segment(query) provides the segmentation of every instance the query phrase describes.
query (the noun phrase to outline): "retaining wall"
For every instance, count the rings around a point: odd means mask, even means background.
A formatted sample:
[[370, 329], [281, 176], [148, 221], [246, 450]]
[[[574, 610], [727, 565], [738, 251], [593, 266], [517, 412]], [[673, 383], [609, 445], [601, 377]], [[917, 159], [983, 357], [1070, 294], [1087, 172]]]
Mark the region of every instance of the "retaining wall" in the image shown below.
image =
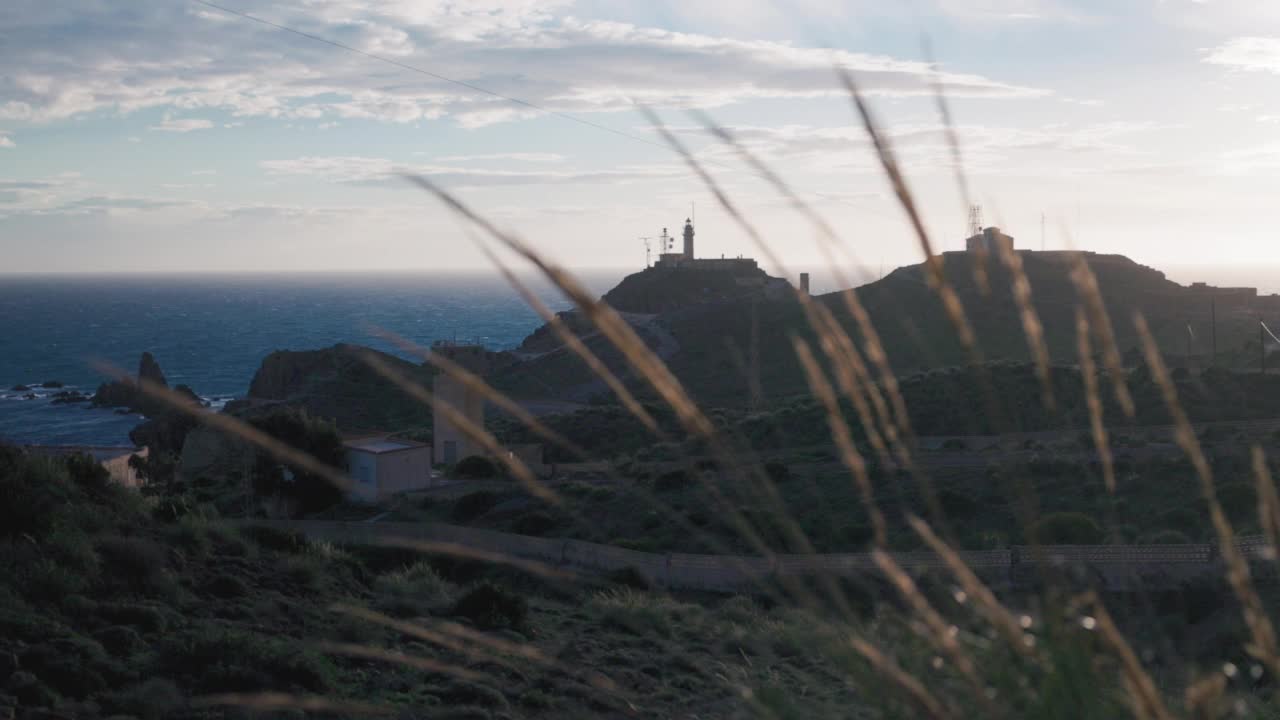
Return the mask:
[[[748, 589], [779, 579], [813, 577], [856, 577], [879, 573], [870, 553], [755, 556], [652, 553], [570, 539], [533, 537], [444, 524], [382, 522], [294, 521], [261, 521], [245, 523], [301, 532], [311, 538], [343, 544], [381, 545], [401, 541], [450, 542], [476, 550], [541, 562], [551, 566], [597, 573], [633, 569], [655, 585], [680, 589], [730, 592]], [[1112, 589], [1133, 589], [1136, 585], [1175, 584], [1208, 572], [1223, 573], [1220, 554], [1212, 544], [1137, 546], [1041, 546], [1039, 559], [1032, 547], [1018, 546], [1003, 550], [959, 552], [970, 569], [989, 578], [1012, 583], [1031, 577], [1040, 558], [1054, 565], [1087, 566]], [[930, 551], [891, 553], [899, 565], [912, 572], [946, 568], [942, 559]], [[1269, 545], [1260, 537], [1241, 537], [1237, 545], [1248, 560], [1261, 561], [1272, 557]], [[1263, 563], [1256, 575], [1260, 580], [1280, 577], [1271, 563]]]

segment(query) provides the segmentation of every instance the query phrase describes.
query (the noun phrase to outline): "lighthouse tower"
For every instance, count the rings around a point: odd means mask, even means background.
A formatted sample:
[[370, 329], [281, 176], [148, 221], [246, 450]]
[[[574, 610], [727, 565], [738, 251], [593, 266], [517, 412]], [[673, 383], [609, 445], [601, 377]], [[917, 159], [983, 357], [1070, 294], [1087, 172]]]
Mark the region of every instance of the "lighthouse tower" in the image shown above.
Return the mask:
[[686, 224], [683, 230], [683, 244], [684, 255], [686, 260], [693, 260], [695, 256], [694, 253], [694, 231], [691, 219], [686, 219]]

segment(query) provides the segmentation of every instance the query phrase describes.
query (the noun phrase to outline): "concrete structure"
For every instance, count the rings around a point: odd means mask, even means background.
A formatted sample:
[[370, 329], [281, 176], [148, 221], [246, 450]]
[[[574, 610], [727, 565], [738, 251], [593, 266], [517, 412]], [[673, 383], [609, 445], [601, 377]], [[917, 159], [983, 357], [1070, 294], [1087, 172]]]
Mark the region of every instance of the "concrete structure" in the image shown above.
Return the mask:
[[481, 376], [485, 376], [506, 368], [519, 361], [514, 354], [504, 351], [491, 351], [477, 340], [470, 342], [439, 340], [432, 344], [431, 352], [447, 359], [467, 370]]
[[654, 264], [655, 268], [668, 270], [673, 269], [689, 269], [731, 272], [735, 271], [750, 272], [759, 268], [755, 260], [748, 258], [695, 258], [695, 233], [691, 219], [687, 219], [683, 231], [683, 252], [675, 252], [673, 246], [674, 240], [664, 227], [661, 237], [663, 251], [659, 256], [658, 261]]
[[383, 437], [371, 437], [345, 441], [348, 471], [352, 484], [348, 494], [351, 499], [367, 502], [377, 502], [396, 494], [430, 487], [432, 480], [432, 448], [426, 444]]
[[25, 450], [34, 455], [48, 457], [66, 457], [74, 455], [87, 455], [100, 463], [108, 472], [112, 481], [127, 487], [138, 488], [143, 482], [137, 472], [128, 462], [134, 456], [144, 459], [148, 457], [149, 449], [145, 447], [140, 449], [129, 446], [27, 446]]
[[808, 294], [810, 293], [810, 277], [809, 273], [800, 273], [800, 289], [803, 293]]
[[966, 240], [966, 251], [973, 252], [983, 251], [993, 253], [999, 250], [997, 243], [1002, 242], [1007, 242], [1010, 249], [1014, 247], [1014, 238], [1006, 234], [996, 227], [987, 227], [980, 232], [974, 234]]
[[442, 373], [436, 376], [433, 385], [433, 392], [437, 402], [433, 414], [434, 457], [436, 462], [451, 466], [466, 457], [485, 454], [483, 449], [471, 440], [446, 412], [442, 412], [440, 403], [446, 404], [475, 426], [484, 428], [484, 401], [480, 394], [470, 389], [449, 375]]

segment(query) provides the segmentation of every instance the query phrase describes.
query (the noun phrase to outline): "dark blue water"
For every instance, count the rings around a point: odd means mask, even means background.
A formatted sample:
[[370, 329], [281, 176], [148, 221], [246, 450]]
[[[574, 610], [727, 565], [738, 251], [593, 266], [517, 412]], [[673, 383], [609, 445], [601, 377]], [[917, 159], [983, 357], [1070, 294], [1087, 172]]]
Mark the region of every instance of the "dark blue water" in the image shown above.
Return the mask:
[[[53, 379], [89, 394], [106, 378], [92, 364], [99, 360], [134, 372], [141, 352], [154, 353], [171, 385], [185, 383], [215, 404], [244, 394], [263, 357], [276, 349], [315, 349], [343, 342], [364, 344], [391, 352], [395, 349], [371, 335], [370, 328], [383, 328], [424, 346], [438, 339], [476, 339], [494, 349], [512, 348], [542, 322], [499, 277], [477, 274], [351, 275], [267, 275], [159, 277], [145, 276], [0, 276], [0, 440], [19, 443], [64, 444], [123, 444], [140, 418], [117, 415], [114, 411], [50, 403], [51, 390], [34, 389], [35, 400], [8, 389], [16, 384], [35, 385]], [[535, 283], [532, 288], [553, 309], [565, 309], [569, 304], [548, 285]], [[621, 275], [602, 273], [582, 277], [599, 294], [611, 287]]]

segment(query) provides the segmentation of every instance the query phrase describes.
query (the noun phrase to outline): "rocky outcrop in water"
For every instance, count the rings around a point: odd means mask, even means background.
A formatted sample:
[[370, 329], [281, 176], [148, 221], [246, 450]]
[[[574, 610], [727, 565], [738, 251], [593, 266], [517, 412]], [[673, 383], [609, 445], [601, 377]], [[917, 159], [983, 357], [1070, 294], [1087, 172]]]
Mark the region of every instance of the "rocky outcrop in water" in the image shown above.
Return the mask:
[[[151, 417], [162, 414], [172, 409], [170, 404], [149, 395], [141, 389], [140, 383], [144, 381], [153, 386], [168, 388], [168, 384], [158, 362], [150, 352], [144, 352], [141, 356], [136, 379], [110, 381], [101, 384], [89, 402], [95, 407], [116, 408]], [[201, 400], [191, 388], [185, 385], [178, 385], [172, 390], [187, 401], [201, 405]]]

